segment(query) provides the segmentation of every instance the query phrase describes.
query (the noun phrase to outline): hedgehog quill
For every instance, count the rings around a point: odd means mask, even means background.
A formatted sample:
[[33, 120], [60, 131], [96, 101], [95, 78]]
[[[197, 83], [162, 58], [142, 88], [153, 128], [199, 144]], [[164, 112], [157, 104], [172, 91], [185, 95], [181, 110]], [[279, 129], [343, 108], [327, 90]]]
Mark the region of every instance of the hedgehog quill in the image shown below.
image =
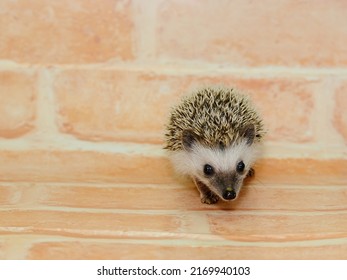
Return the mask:
[[234, 88], [216, 88], [208, 87], [194, 92], [183, 99], [177, 106], [173, 108], [168, 121], [165, 135], [166, 143], [165, 147], [169, 152], [169, 156], [177, 172], [191, 177], [200, 193], [201, 202], [208, 204], [217, 203], [219, 199], [226, 201], [231, 201], [237, 198], [245, 178], [254, 174], [253, 165], [257, 158], [259, 153], [263, 137], [265, 133], [262, 119], [248, 98]]

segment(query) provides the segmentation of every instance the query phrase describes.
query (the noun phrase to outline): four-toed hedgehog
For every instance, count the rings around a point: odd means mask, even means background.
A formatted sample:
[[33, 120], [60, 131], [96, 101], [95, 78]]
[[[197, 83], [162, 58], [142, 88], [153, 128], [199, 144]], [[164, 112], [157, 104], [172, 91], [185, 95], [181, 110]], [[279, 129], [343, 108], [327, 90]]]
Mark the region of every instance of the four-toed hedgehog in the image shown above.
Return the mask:
[[200, 193], [201, 201], [208, 204], [216, 203], [220, 199], [227, 201], [236, 199], [245, 178], [254, 174], [252, 167], [258, 155], [261, 141], [265, 133], [262, 120], [248, 98], [232, 88], [203, 88], [184, 98], [180, 104], [173, 108], [166, 129], [166, 148], [169, 152], [170, 158], [177, 172], [186, 175], [191, 176]]

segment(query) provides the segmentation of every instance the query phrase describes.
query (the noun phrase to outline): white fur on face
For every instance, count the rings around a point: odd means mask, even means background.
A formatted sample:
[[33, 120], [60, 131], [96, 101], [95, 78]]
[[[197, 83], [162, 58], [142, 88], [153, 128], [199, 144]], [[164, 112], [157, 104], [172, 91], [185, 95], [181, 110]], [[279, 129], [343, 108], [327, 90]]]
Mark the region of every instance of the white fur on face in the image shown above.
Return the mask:
[[259, 146], [255, 143], [250, 146], [244, 141], [237, 145], [222, 149], [217, 148], [213, 149], [205, 147], [198, 143], [194, 143], [190, 151], [183, 150], [174, 152], [171, 153], [171, 160], [177, 172], [181, 174], [186, 175], [201, 177], [204, 165], [207, 164], [211, 165], [214, 169], [216, 173], [221, 172], [228, 172], [235, 171], [238, 162], [243, 161], [245, 165], [245, 176], [259, 155]]

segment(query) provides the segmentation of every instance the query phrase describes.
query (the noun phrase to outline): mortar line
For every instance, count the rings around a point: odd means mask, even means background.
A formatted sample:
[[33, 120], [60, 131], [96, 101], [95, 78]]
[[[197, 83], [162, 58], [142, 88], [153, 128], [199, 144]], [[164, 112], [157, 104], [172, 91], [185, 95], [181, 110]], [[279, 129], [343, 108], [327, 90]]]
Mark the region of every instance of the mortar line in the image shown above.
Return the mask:
[[[164, 63], [155, 59], [151, 60], [138, 60], [134, 62], [108, 61], [102, 63], [70, 64], [54, 64], [54, 70], [118, 70], [137, 71], [149, 71], [153, 73], [168, 74], [179, 76], [190, 74], [200, 76], [210, 75], [214, 76], [231, 74], [238, 75], [246, 78], [267, 77], [287, 77], [290, 75], [304, 77], [335, 76], [347, 76], [347, 67], [328, 67], [324, 68], [320, 67], [302, 67], [280, 66], [259, 66], [255, 67], [251, 66], [243, 66], [223, 65], [204, 62], [178, 61], [178, 60], [168, 61]], [[21, 64], [9, 61], [0, 61], [0, 70], [16, 70], [31, 69], [36, 70], [45, 69], [50, 65], [40, 64], [34, 65], [25, 63]]]
[[13, 233], [11, 234], [2, 235], [3, 239], [5, 240], [13, 238], [15, 239], [19, 236], [25, 237], [30, 244], [50, 242], [86, 242], [102, 244], [128, 244], [159, 245], [168, 245], [184, 247], [182, 246], [199, 247], [223, 247], [227, 246], [258, 247], [303, 247], [325, 246], [340, 245], [347, 245], [347, 238], [345, 237], [329, 238], [309, 240], [277, 241], [242, 241], [226, 239], [221, 239], [219, 238], [207, 240], [201, 239], [199, 240], [186, 238], [176, 239], [160, 238], [162, 239], [144, 238], [114, 238], [92, 237], [88, 236], [80, 237], [70, 236], [52, 235], [29, 233]]
[[41, 206], [37, 207], [27, 207], [23, 208], [13, 207], [0, 208], [0, 212], [20, 212], [27, 211], [38, 212], [43, 211], [50, 212], [73, 213], [78, 214], [83, 213], [88, 214], [114, 214], [145, 215], [164, 215], [184, 217], [188, 214], [207, 214], [215, 216], [225, 216], [226, 213], [233, 214], [233, 216], [241, 216], [239, 215], [248, 216], [296, 216], [294, 217], [335, 215], [347, 214], [347, 209], [339, 210], [306, 210], [297, 211], [284, 209], [282, 210], [275, 210], [271, 209], [265, 210], [255, 209], [243, 210], [224, 208], [215, 208], [199, 210], [179, 209], [170, 210], [160, 209], [151, 210], [139, 209], [134, 209], [94, 208], [85, 208], [61, 206]]
[[53, 88], [53, 79], [52, 75], [48, 69], [41, 69], [39, 72], [39, 85], [37, 105], [38, 108], [37, 113], [37, 129], [40, 136], [44, 138], [48, 134], [54, 137], [53, 135], [59, 134], [57, 127], [56, 128], [55, 113], [56, 109], [55, 109]]

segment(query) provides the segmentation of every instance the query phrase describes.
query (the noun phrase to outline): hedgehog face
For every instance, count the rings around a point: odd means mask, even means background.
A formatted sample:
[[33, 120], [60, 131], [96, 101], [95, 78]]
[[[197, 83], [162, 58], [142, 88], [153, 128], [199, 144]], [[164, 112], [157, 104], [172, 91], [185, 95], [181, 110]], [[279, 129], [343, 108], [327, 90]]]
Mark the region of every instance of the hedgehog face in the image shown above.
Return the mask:
[[222, 200], [233, 200], [237, 197], [242, 186], [243, 182], [255, 160], [255, 147], [248, 145], [246, 141], [243, 141], [242, 143], [222, 149], [218, 147], [216, 148], [208, 148], [198, 143], [194, 144], [189, 152], [186, 168], [189, 170], [190, 175], [194, 177], [207, 187]]
[[[216, 172], [213, 167], [209, 164], [205, 164], [203, 169], [204, 173], [204, 177], [205, 185], [208, 186], [210, 190], [224, 200], [232, 200], [236, 198], [242, 185], [244, 177], [245, 169], [245, 164], [241, 159], [237, 164], [235, 168], [230, 168], [230, 170], [219, 171]], [[199, 176], [199, 177], [201, 181], [201, 176]]]
[[222, 147], [218, 145], [212, 148], [204, 145], [191, 133], [183, 133], [183, 143], [184, 149], [176, 152], [172, 155], [172, 159], [179, 172], [191, 176], [203, 186], [207, 187], [213, 194], [217, 195], [220, 199], [229, 201], [237, 198], [244, 180], [252, 166], [257, 156], [258, 145], [246, 137], [241, 141], [228, 147]]

